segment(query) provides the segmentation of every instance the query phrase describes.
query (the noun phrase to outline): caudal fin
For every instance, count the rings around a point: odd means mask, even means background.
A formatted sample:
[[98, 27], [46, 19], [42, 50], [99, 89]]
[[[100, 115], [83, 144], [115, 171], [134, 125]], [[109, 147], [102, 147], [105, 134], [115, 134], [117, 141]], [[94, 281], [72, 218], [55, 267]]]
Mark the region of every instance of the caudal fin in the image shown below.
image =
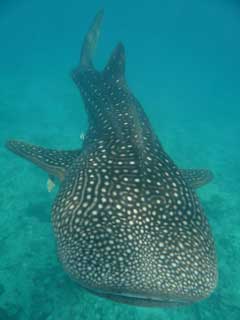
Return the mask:
[[104, 11], [100, 10], [95, 17], [84, 39], [81, 54], [79, 68], [82, 69], [92, 67], [93, 63], [92, 62], [94, 54], [96, 50], [97, 45], [100, 33], [101, 22], [102, 22]]

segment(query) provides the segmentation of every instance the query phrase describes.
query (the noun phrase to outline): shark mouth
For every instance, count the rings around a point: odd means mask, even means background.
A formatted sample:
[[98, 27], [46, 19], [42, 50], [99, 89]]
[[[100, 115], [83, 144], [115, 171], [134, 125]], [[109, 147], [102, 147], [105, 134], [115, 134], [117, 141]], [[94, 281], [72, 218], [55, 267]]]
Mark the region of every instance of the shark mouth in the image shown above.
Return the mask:
[[149, 307], [176, 307], [185, 306], [193, 303], [197, 301], [202, 299], [204, 297], [190, 296], [179, 296], [172, 294], [164, 294], [154, 295], [145, 293], [130, 293], [118, 291], [108, 291], [97, 289], [89, 288], [85, 287], [85, 289], [95, 295], [112, 300], [117, 302], [136, 306]]

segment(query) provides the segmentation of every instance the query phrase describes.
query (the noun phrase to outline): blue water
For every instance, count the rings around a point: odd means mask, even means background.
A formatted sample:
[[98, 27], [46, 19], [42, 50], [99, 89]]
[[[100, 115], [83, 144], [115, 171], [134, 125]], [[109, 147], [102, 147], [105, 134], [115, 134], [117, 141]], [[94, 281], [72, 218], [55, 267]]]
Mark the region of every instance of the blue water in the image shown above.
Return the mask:
[[[0, 320], [26, 319], [41, 320], [93, 320], [132, 319], [143, 320], [158, 319], [171, 320], [240, 319], [240, 213], [240, 142], [240, 95], [239, 91], [240, 73], [240, 4], [233, 0], [172, 0], [168, 1], [138, 0], [107, 1], [51, 0], [1, 0], [0, 8], [0, 174]], [[86, 130], [87, 123], [81, 98], [69, 75], [72, 68], [77, 64], [82, 40], [95, 13], [101, 6], [105, 8], [104, 23], [95, 61], [98, 68], [103, 67], [111, 51], [119, 39], [125, 44], [127, 57], [127, 79], [132, 90], [141, 102], [166, 150], [180, 167], [206, 167], [214, 172], [215, 180], [198, 192], [212, 228], [217, 247], [219, 268], [219, 284], [214, 293], [205, 301], [180, 309], [146, 309], [122, 305], [93, 296], [80, 288], [67, 277], [57, 259], [54, 238], [50, 222], [50, 210], [57, 190], [50, 194], [46, 190], [47, 177], [44, 172], [5, 150], [4, 143], [8, 138], [20, 138], [33, 143], [58, 148], [77, 148], [81, 145], [80, 134]]]

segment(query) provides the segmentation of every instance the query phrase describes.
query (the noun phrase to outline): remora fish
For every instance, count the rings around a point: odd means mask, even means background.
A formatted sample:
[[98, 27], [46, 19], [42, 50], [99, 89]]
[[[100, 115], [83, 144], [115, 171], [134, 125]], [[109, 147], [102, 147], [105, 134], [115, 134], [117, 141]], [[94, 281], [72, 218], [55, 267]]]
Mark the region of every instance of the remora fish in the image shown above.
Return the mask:
[[211, 180], [212, 174], [207, 170], [180, 170], [166, 153], [152, 129], [148, 119], [139, 102], [129, 90], [125, 78], [125, 57], [123, 44], [118, 44], [104, 70], [100, 72], [95, 69], [92, 60], [98, 38], [103, 12], [99, 11], [84, 40], [80, 61], [72, 76], [82, 95], [89, 121], [89, 126], [81, 150], [65, 151], [52, 150], [10, 139], [6, 145], [8, 149], [38, 165], [50, 175], [59, 178], [61, 185], [52, 210], [52, 219], [60, 259], [67, 273], [83, 287], [96, 294], [116, 301], [143, 306], [176, 306], [189, 304], [207, 297], [215, 288], [217, 281], [217, 267], [214, 243], [208, 223], [194, 189]]

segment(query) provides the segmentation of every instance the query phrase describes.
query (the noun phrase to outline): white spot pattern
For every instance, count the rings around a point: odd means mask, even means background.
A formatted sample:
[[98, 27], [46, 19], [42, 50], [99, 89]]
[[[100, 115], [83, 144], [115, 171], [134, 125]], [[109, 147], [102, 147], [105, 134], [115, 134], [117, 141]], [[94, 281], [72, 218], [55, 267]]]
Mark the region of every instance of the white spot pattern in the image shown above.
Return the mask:
[[173, 162], [165, 152], [153, 132], [147, 118], [138, 102], [128, 90], [123, 79], [115, 78], [109, 67], [106, 74], [90, 70], [74, 75], [74, 79], [81, 91], [89, 118], [89, 128], [83, 143], [83, 153], [75, 161], [68, 171], [53, 208], [53, 221], [58, 244], [59, 255], [66, 270], [84, 286], [104, 290], [124, 291], [132, 293], [150, 292], [159, 295], [170, 295], [194, 299], [208, 295], [216, 283], [216, 266], [214, 246], [210, 230], [197, 197]]

